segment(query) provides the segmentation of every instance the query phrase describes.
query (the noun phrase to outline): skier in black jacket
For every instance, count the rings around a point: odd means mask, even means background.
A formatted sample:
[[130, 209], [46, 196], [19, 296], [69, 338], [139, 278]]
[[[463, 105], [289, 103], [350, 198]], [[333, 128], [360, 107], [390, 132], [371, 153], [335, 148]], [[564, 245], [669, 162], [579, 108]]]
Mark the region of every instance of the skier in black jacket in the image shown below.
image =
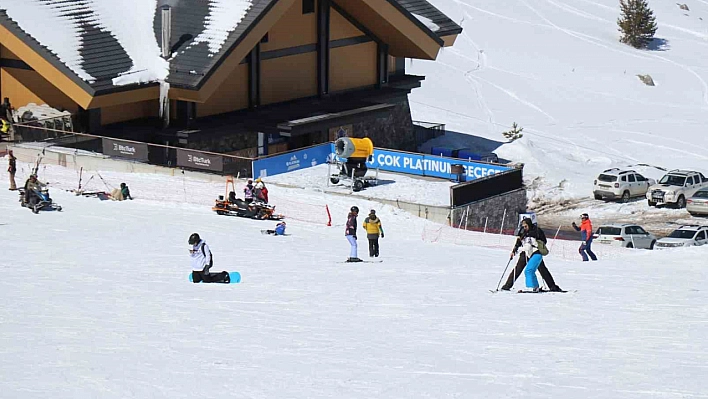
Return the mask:
[[[526, 220], [529, 226], [534, 226], [527, 231], [520, 227], [515, 245], [511, 253], [511, 258], [513, 258], [520, 247], [524, 238], [528, 236], [535, 238], [540, 241], [547, 243], [547, 240], [544, 231], [527, 218]], [[526, 254], [522, 251], [517, 262], [516, 266], [507, 279], [506, 283], [500, 288], [503, 290], [510, 290], [519, 276], [522, 275], [527, 263], [527, 259]], [[544, 261], [542, 260], [538, 269], [543, 279], [546, 283], [550, 291], [558, 292], [563, 290], [558, 286], [557, 286], [550, 272], [545, 265]]]

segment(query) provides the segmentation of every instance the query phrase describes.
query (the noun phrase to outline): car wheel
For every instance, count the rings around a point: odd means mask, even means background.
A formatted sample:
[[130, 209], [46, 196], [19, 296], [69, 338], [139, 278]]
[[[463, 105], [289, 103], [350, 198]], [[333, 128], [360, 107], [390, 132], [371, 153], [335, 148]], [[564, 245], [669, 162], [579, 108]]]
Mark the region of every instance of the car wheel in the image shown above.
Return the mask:
[[628, 243], [626, 247], [627, 248], [631, 249], [634, 248], [632, 243]]
[[624, 203], [625, 203], [629, 202], [630, 198], [630, 192], [628, 191], [624, 191], [621, 198], [621, 202]]
[[656, 205], [656, 202], [654, 202], [650, 200], [648, 200], [648, 206], [653, 207], [657, 206]]
[[697, 214], [693, 212], [688, 211], [690, 212], [688, 213], [692, 216], [697, 216]]
[[600, 195], [596, 194], [594, 196], [595, 200], [601, 200], [604, 198]]
[[649, 250], [654, 250], [654, 248], [656, 241], [652, 241], [650, 245]]
[[676, 207], [680, 209], [685, 208], [686, 204], [686, 200], [685, 200], [684, 196], [680, 196], [677, 201], [676, 203]]

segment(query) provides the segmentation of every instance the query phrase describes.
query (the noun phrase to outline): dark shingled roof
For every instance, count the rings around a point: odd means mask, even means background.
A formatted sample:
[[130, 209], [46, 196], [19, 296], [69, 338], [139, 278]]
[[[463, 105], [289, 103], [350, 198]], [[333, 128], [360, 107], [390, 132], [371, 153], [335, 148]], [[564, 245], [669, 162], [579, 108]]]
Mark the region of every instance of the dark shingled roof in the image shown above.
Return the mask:
[[394, 0], [409, 12], [427, 18], [440, 27], [440, 30], [434, 32], [437, 36], [441, 37], [454, 34], [460, 34], [463, 29], [426, 0]]
[[[172, 20], [172, 44], [173, 56], [170, 62], [170, 72], [167, 80], [172, 86], [193, 89], [198, 89], [248, 33], [272, 7], [279, 0], [252, 0], [252, 6], [238, 25], [228, 36], [217, 54], [211, 54], [206, 43], [193, 44], [193, 40], [205, 29], [206, 20], [212, 0], [180, 0], [173, 3]], [[118, 86], [113, 85], [112, 79], [133, 67], [133, 62], [117, 39], [109, 32], [91, 22], [91, 13], [85, 1], [78, 0], [76, 4], [87, 8], [69, 16], [79, 22], [82, 28], [81, 37], [84, 46], [80, 51], [83, 60], [81, 67], [96, 80], [92, 82], [86, 82], [67, 66], [52, 52], [24, 31], [7, 14], [5, 10], [0, 9], [0, 23], [88, 92], [94, 96], [111, 92], [129, 90], [141, 87], [156, 85], [156, 82]], [[443, 36], [460, 33], [463, 29], [425, 0], [388, 0], [437, 41]], [[153, 23], [156, 42], [161, 43], [161, 14], [158, 8], [168, 0], [159, 0]], [[412, 13], [428, 18], [441, 27], [437, 32], [430, 32]]]

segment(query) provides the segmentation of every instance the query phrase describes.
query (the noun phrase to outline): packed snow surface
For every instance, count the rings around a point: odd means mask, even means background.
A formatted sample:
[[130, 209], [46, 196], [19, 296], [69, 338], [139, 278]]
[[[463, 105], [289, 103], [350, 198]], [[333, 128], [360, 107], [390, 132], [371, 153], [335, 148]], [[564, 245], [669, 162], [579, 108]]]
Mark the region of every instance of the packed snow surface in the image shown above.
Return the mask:
[[[523, 139], [501, 146], [494, 151], [502, 158], [525, 163], [525, 179], [536, 184], [530, 195], [530, 205], [592, 196], [592, 180], [605, 168], [646, 164], [671, 169], [694, 169], [708, 174], [708, 137], [705, 133], [708, 113], [708, 1], [688, 3], [690, 11], [682, 10], [676, 2], [650, 2], [658, 24], [656, 39], [648, 50], [638, 50], [619, 42], [617, 20], [620, 15], [618, 0], [497, 1], [493, 0], [429, 0], [435, 6], [464, 28], [453, 47], [442, 49], [436, 61], [408, 60], [407, 73], [427, 76], [422, 87], [413, 91], [410, 98], [414, 120], [445, 123], [448, 131], [470, 134], [501, 142], [507, 141], [502, 135], [516, 121], [523, 130]], [[657, 85], [652, 87], [646, 85], [637, 77], [648, 73]], [[456, 142], [443, 142], [447, 145], [465, 147], [468, 141], [459, 135]], [[649, 177], [661, 177], [663, 171], [650, 167]]]
[[[63, 190], [77, 187], [78, 171], [54, 166], [40, 167], [40, 180], [50, 181], [50, 194], [65, 210], [36, 215], [18, 205], [16, 192], [0, 190], [4, 256], [0, 258], [0, 398], [212, 398], [235, 397], [344, 398], [506, 397], [511, 398], [702, 398], [708, 390], [708, 346], [706, 342], [708, 299], [705, 246], [666, 252], [631, 250], [589, 264], [550, 257], [546, 261], [558, 284], [572, 292], [557, 294], [492, 293], [509, 258], [509, 248], [491, 249], [445, 241], [421, 240], [421, 232], [432, 225], [405, 213], [358, 198], [270, 186], [272, 203], [294, 199], [309, 203], [328, 203], [335, 226], [288, 220], [288, 237], [261, 236], [260, 229], [272, 228], [276, 223], [218, 216], [209, 210], [214, 197], [224, 191], [222, 185], [175, 177], [84, 170], [84, 179], [95, 174], [87, 189], [108, 189], [126, 181], [136, 199], [120, 203], [76, 196]], [[370, 207], [381, 217], [386, 235], [381, 241], [381, 263], [344, 264], [348, 251], [343, 225], [351, 204], [362, 209], [359, 224]], [[188, 235], [199, 232], [214, 252], [215, 268], [241, 272], [243, 279], [239, 285], [189, 284]], [[20, 162], [17, 180], [21, 185], [29, 173], [30, 165]], [[359, 233], [360, 255], [367, 260], [365, 233]], [[7, 182], [7, 172], [2, 167], [0, 177]], [[462, 239], [470, 233], [456, 230]]]

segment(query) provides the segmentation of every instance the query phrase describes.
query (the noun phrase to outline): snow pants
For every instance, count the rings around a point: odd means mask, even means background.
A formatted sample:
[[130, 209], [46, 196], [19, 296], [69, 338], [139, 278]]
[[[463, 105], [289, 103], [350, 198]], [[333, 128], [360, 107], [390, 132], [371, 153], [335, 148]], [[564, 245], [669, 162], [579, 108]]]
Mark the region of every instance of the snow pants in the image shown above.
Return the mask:
[[534, 253], [529, 259], [525, 269], [525, 276], [526, 284], [527, 288], [539, 288], [539, 284], [538, 280], [536, 276], [536, 272], [540, 264], [543, 259], [541, 253]]
[[377, 235], [369, 235], [368, 237], [367, 235], [369, 246], [369, 251], [370, 257], [378, 257], [379, 255], [379, 245], [378, 240], [379, 236]]
[[592, 238], [587, 241], [587, 243], [583, 242], [579, 248], [579, 252], [584, 261], [588, 261], [588, 256], [594, 261], [598, 260], [597, 259], [596, 255], [591, 251]]
[[[509, 275], [506, 282], [502, 287], [503, 290], [510, 290], [513, 286], [517, 278], [521, 276], [527, 264], [527, 258], [525, 253], [521, 252], [515, 268]], [[556, 284], [553, 277], [550, 272], [547, 268], [544, 261], [542, 260], [539, 265], [538, 270], [542, 277], [545, 281], [550, 290], [556, 287]]]
[[357, 241], [355, 237], [352, 235], [347, 235], [346, 237], [349, 242], [351, 247], [350, 250], [350, 258], [358, 258], [358, 254], [357, 256], [358, 250]]

